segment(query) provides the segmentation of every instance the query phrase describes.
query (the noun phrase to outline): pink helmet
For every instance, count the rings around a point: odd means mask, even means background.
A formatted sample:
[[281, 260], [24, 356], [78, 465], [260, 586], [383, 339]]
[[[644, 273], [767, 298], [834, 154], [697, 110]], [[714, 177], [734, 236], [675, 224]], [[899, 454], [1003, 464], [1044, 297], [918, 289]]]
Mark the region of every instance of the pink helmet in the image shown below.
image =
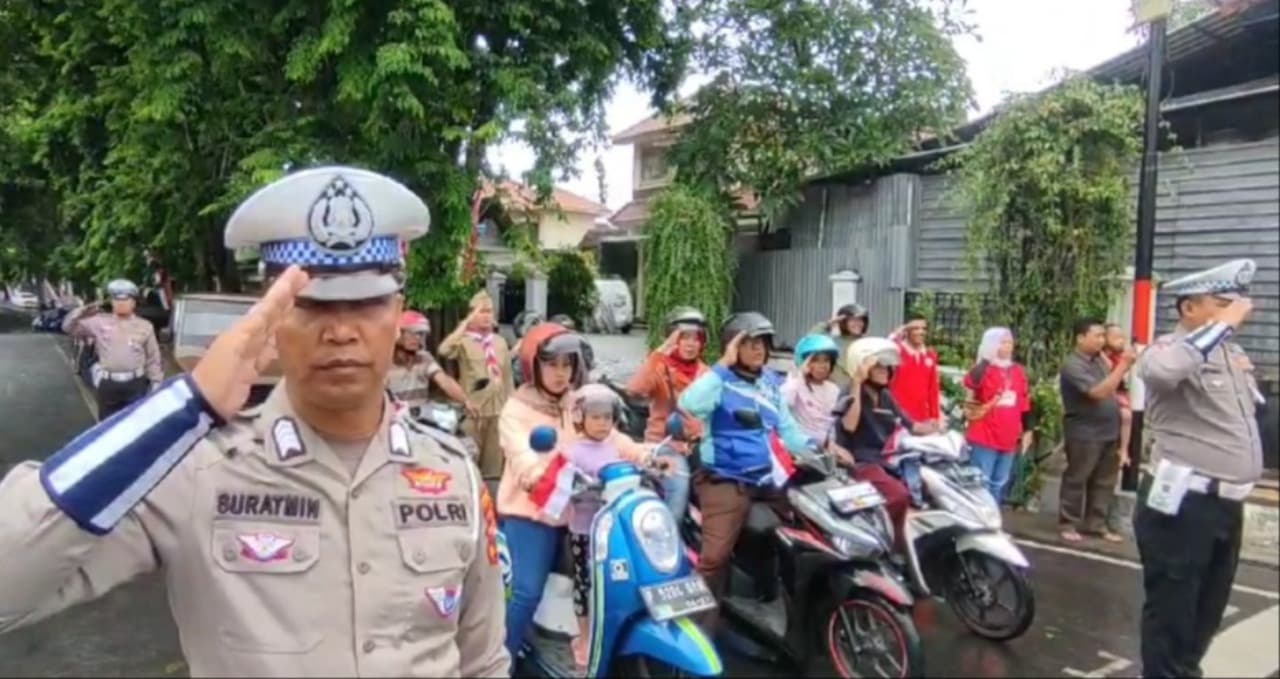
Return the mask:
[[430, 332], [430, 325], [428, 320], [422, 313], [415, 311], [405, 311], [400, 315], [399, 325], [400, 329], [415, 332], [426, 334]]

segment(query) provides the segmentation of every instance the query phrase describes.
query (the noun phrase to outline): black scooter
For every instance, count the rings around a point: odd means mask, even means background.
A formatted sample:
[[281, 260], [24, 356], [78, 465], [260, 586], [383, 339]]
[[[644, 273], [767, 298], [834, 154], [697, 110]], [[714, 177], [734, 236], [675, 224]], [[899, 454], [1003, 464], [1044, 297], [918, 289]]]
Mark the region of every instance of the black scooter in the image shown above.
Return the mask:
[[[784, 488], [790, 515], [780, 516], [764, 504], [753, 504], [730, 564], [730, 574], [720, 609], [731, 625], [722, 625], [722, 642], [756, 659], [789, 664], [810, 676], [873, 677], [923, 677], [924, 657], [920, 638], [910, 614], [914, 601], [896, 568], [889, 562], [894, 534], [880, 494], [869, 483], [852, 481], [829, 455], [816, 452], [795, 457], [796, 471]], [[682, 535], [693, 552], [701, 551], [701, 514], [695, 498], [682, 527]], [[736, 410], [733, 417], [746, 428], [763, 428], [756, 410]], [[673, 418], [668, 429], [678, 428], [678, 418]]]

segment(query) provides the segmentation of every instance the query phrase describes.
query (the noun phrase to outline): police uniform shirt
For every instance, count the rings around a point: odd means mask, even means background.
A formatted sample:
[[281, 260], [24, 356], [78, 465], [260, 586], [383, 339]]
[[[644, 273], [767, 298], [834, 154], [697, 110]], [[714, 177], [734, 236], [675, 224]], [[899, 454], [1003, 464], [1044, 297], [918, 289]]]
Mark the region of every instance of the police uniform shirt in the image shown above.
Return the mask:
[[100, 366], [105, 371], [117, 373], [141, 372], [150, 382], [157, 383], [164, 378], [157, 339], [151, 323], [135, 315], [123, 318], [111, 314], [101, 313], [84, 318], [84, 314], [91, 310], [90, 305], [75, 313], [64, 322], [64, 330], [75, 336], [92, 338]]
[[[465, 451], [446, 449], [401, 417], [382, 391], [383, 421], [351, 474], [331, 447], [292, 408], [284, 379], [261, 406], [224, 422], [206, 402], [191, 375], [171, 379], [131, 409], [90, 429], [43, 462], [21, 463], [0, 484], [0, 632], [34, 622], [82, 601], [88, 601], [146, 571], [162, 570], [192, 676], [507, 676], [510, 663], [505, 647], [505, 606], [493, 505]], [[299, 297], [322, 301], [358, 301], [394, 294], [401, 288], [402, 244], [427, 232], [429, 217], [425, 202], [390, 178], [352, 167], [322, 167], [291, 174], [255, 193], [235, 211], [224, 234], [227, 247], [257, 246], [265, 267], [305, 266], [313, 275]]]
[[[1189, 330], [1180, 325], [1174, 332], [1161, 336], [1140, 356], [1138, 373], [1147, 389], [1146, 419], [1152, 433], [1153, 457], [1156, 461], [1163, 458], [1192, 467], [1200, 473], [1231, 483], [1254, 483], [1262, 472], [1262, 454], [1251, 375], [1239, 365], [1246, 354], [1239, 345], [1229, 340], [1234, 333], [1226, 324], [1211, 322], [1203, 327]], [[1251, 260], [1237, 260], [1166, 283], [1163, 290], [1174, 297], [1208, 294], [1231, 299], [1245, 293], [1256, 267]]]

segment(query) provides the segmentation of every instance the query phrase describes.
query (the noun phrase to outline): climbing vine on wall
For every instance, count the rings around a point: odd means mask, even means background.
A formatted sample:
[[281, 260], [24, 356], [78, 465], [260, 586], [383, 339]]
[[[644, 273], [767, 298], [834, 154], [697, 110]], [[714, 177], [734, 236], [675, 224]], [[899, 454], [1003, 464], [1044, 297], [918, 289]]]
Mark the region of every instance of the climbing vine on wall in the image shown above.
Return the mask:
[[694, 306], [705, 314], [709, 324], [708, 355], [718, 349], [717, 331], [728, 310], [728, 303], [731, 298], [735, 260], [730, 242], [731, 228], [728, 212], [713, 195], [688, 186], [676, 185], [659, 195], [652, 204], [646, 239], [643, 245], [645, 262], [645, 306], [649, 345], [656, 348], [664, 340], [662, 322], [664, 316], [677, 306]]
[[1074, 79], [1045, 94], [1014, 98], [1000, 117], [969, 146], [950, 161], [956, 168], [954, 190], [969, 217], [966, 226], [966, 256], [970, 281], [989, 290], [988, 310], [967, 315], [973, 319], [992, 318], [1012, 328], [1019, 343], [1019, 356], [1035, 381], [1055, 374], [1071, 343], [1070, 325], [1080, 315], [1104, 315], [1125, 265], [1131, 261], [1135, 204], [1129, 183], [1140, 152], [1143, 103], [1137, 88], [1097, 84], [1084, 79]]

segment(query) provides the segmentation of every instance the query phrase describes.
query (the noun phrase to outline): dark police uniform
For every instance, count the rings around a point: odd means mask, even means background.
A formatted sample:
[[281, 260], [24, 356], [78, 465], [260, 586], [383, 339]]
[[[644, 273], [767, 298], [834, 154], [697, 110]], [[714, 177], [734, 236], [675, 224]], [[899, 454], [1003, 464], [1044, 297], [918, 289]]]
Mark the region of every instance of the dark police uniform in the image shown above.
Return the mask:
[[[1143, 677], [1200, 677], [1200, 663], [1223, 617], [1236, 570], [1242, 535], [1243, 503], [1262, 471], [1262, 454], [1255, 413], [1256, 388], [1249, 373], [1240, 367], [1245, 352], [1231, 340], [1233, 329], [1219, 321], [1197, 328], [1180, 327], [1159, 339], [1140, 356], [1138, 373], [1147, 391], [1146, 417], [1152, 438], [1153, 475], [1144, 476], [1134, 517], [1135, 531], [1143, 565], [1145, 596], [1141, 625]], [[1244, 296], [1257, 265], [1244, 258], [1166, 283], [1164, 290], [1178, 298], [1205, 294], [1231, 299]]]
[[[0, 633], [33, 623], [76, 604], [96, 598], [142, 573], [161, 570], [167, 582], [170, 604], [192, 676], [347, 676], [506, 677], [509, 671], [495, 509], [466, 451], [446, 449], [385, 401], [383, 420], [351, 470], [339, 450], [349, 443], [327, 439], [299, 415], [282, 380], [263, 405], [223, 421], [208, 407], [190, 375], [171, 379], [132, 409], [87, 431], [44, 463], [21, 463], [0, 484]], [[400, 290], [401, 243], [427, 232], [428, 208], [412, 191], [385, 176], [349, 167], [323, 167], [291, 174], [254, 194], [233, 215], [226, 230], [227, 247], [259, 245], [266, 266], [303, 265], [313, 276], [299, 297], [321, 303], [382, 298]]]

